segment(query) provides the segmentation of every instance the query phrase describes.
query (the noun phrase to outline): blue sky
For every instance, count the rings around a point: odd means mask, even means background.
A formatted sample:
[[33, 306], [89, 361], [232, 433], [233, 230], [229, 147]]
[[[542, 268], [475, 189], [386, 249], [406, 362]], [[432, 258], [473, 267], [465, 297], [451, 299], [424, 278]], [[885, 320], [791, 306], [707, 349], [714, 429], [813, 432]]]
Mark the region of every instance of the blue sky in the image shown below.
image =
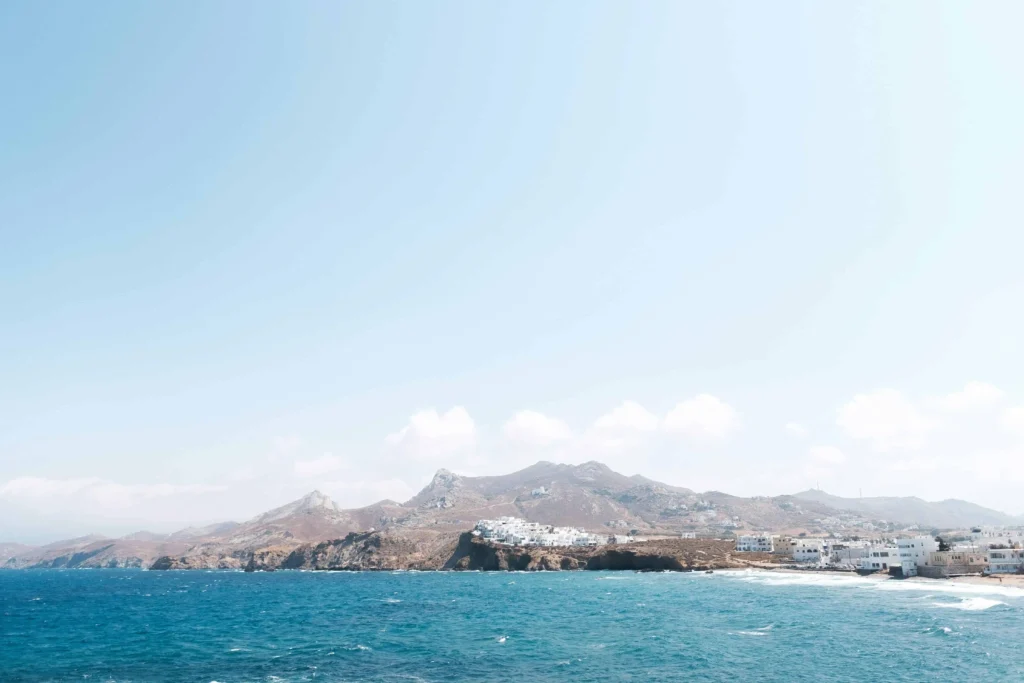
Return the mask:
[[1024, 175], [1022, 6], [1018, 3], [569, 3], [57, 3], [7, 2], [0, 15], [0, 537], [33, 540], [90, 530], [111, 532], [248, 516], [319, 487], [349, 506], [410, 494], [440, 466], [469, 473], [501, 473], [542, 458], [573, 462], [594, 459], [675, 484], [747, 495], [793, 492], [816, 485], [836, 493], [965, 498], [1017, 513], [1024, 479], [1024, 342], [1021, 185]]

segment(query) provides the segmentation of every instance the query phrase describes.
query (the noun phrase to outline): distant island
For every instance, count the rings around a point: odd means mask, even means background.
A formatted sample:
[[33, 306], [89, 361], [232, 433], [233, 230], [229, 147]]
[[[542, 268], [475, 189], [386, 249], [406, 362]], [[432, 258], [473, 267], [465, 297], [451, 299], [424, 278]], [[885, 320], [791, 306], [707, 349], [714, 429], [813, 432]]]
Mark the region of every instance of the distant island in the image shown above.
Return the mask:
[[[117, 539], [90, 535], [37, 547], [0, 543], [0, 568], [289, 569], [579, 569], [698, 570], [779, 564], [780, 554], [738, 552], [736, 538], [773, 533], [795, 538], [878, 538], [944, 532], [951, 537], [979, 526], [1011, 527], [1024, 524], [1024, 520], [962, 501], [927, 502], [916, 498], [845, 499], [812, 490], [789, 496], [743, 498], [717, 492], [699, 493], [637, 476], [624, 476], [595, 461], [576, 466], [543, 462], [504, 476], [466, 477], [441, 469], [421, 492], [405, 503], [386, 500], [359, 509], [343, 509], [317, 490], [294, 502], [269, 511], [243, 523], [228, 522], [166, 534], [139, 532]], [[598, 540], [591, 546], [544, 547], [495, 543], [472, 533], [479, 520], [511, 517], [538, 524], [578, 528]]]

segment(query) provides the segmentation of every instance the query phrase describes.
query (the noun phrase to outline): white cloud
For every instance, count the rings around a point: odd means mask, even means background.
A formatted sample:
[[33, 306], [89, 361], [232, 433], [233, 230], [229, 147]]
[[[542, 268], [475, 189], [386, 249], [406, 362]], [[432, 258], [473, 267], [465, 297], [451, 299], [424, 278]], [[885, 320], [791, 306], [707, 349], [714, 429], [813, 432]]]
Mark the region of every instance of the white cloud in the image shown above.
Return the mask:
[[807, 451], [811, 459], [819, 463], [834, 465], [841, 464], [846, 462], [846, 456], [838, 447], [825, 445], [826, 446], [813, 446]]
[[667, 414], [664, 420], [664, 426], [666, 430], [685, 434], [693, 437], [704, 438], [723, 439], [738, 429], [740, 423], [737, 412], [729, 405], [717, 397], [707, 394], [702, 394], [680, 403]]
[[888, 465], [888, 469], [892, 472], [921, 473], [928, 473], [936, 471], [939, 467], [941, 463], [937, 458], [923, 458], [918, 457], [914, 458], [893, 461]]
[[386, 442], [391, 445], [404, 448], [417, 455], [435, 457], [466, 449], [474, 445], [476, 440], [476, 428], [474, 422], [464, 407], [456, 406], [442, 414], [432, 409], [417, 412], [410, 417], [408, 424], [399, 431], [386, 437]]
[[837, 423], [851, 438], [870, 441], [876, 450], [885, 451], [896, 449], [914, 449], [922, 447], [927, 436], [937, 424], [919, 411], [917, 407], [899, 392], [892, 389], [882, 389], [866, 394], [859, 394], [838, 410]]
[[347, 465], [346, 461], [340, 457], [328, 453], [318, 458], [307, 460], [296, 461], [293, 468], [296, 475], [302, 477], [314, 477], [338, 471], [345, 468]]
[[1002, 423], [1004, 428], [1008, 431], [1017, 435], [1024, 436], [1024, 405], [1020, 405], [1011, 407], [1005, 410], [1002, 417]]
[[803, 439], [809, 436], [809, 430], [804, 426], [795, 422], [789, 422], [784, 427], [787, 433], [797, 438]]
[[534, 446], [543, 446], [573, 438], [572, 430], [562, 421], [534, 411], [524, 410], [518, 412], [504, 424], [503, 430], [504, 436], [510, 440]]
[[595, 429], [608, 430], [633, 430], [645, 432], [657, 431], [660, 419], [637, 402], [627, 400], [610, 412], [598, 418], [594, 424]]
[[938, 409], [947, 412], [965, 412], [993, 405], [1001, 400], [1004, 394], [1001, 390], [991, 384], [975, 381], [971, 381], [966, 384], [963, 390], [932, 399], [931, 403]]
[[94, 477], [62, 479], [52, 479], [40, 477], [27, 476], [13, 479], [0, 486], [0, 496], [10, 499], [33, 500], [79, 497], [106, 507], [128, 507], [144, 500], [182, 495], [196, 495], [223, 491], [227, 487], [219, 485], [190, 484], [186, 485], [166, 484], [126, 485]]

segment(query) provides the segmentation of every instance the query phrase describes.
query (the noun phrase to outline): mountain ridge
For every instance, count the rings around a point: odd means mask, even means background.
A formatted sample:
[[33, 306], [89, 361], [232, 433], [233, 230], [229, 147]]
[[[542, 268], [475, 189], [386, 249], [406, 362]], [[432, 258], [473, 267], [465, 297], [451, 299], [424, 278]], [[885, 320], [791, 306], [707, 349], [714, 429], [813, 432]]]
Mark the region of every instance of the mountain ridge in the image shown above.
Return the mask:
[[259, 548], [286, 549], [374, 530], [424, 542], [435, 536], [463, 533], [481, 519], [512, 515], [540, 523], [581, 527], [597, 533], [651, 536], [690, 534], [708, 537], [728, 537], [733, 534], [767, 531], [789, 533], [864, 535], [896, 531], [907, 525], [945, 528], [1021, 524], [1023, 520], [964, 501], [952, 500], [932, 503], [916, 498], [847, 499], [813, 490], [785, 496], [744, 498], [717, 491], [699, 492], [666, 484], [638, 475], [626, 476], [595, 460], [576, 465], [542, 461], [505, 475], [475, 477], [460, 475], [442, 467], [414, 497], [402, 503], [385, 500], [360, 508], [344, 509], [318, 489], [241, 523], [227, 522], [160, 535], [141, 531], [116, 539], [93, 535], [34, 547], [5, 545], [7, 557], [0, 558], [0, 567], [146, 567], [158, 557], [180, 558], [179, 566], [242, 567]]
[[1024, 523], [1024, 518], [1011, 515], [960, 499], [947, 499], [940, 501], [927, 501], [916, 496], [899, 497], [889, 496], [858, 498], [846, 498], [815, 489], [811, 489], [794, 494], [794, 498], [818, 502], [837, 509], [876, 515], [909, 524], [943, 528], [981, 526], [1011, 526]]

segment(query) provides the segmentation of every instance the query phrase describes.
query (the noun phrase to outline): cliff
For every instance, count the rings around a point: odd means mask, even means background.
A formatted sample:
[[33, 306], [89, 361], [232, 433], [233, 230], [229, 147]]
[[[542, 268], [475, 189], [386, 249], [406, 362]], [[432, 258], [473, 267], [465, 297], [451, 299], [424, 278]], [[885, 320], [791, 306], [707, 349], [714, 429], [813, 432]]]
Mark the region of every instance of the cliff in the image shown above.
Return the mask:
[[238, 569], [242, 567], [242, 562], [238, 558], [213, 555], [188, 555], [176, 557], [166, 556], [158, 558], [149, 568], [153, 570], [180, 570], [203, 569]]
[[464, 534], [454, 554], [445, 565], [444, 569], [465, 570], [574, 570], [695, 571], [714, 569], [747, 567], [751, 561], [772, 562], [772, 557], [767, 554], [745, 553], [741, 559], [733, 553], [734, 543], [727, 541], [677, 539], [585, 548], [513, 547], [490, 544], [470, 534]]
[[393, 533], [375, 531], [359, 533], [353, 532], [340, 539], [294, 546], [272, 546], [254, 551], [245, 567], [246, 571], [262, 571], [282, 569], [330, 570], [341, 571], [386, 570], [428, 570], [441, 569], [456, 549], [458, 538], [456, 534], [423, 532]]
[[[578, 570], [694, 571], [749, 566], [751, 562], [770, 562], [774, 559], [768, 554], [746, 553], [740, 558], [734, 554], [732, 541], [678, 539], [596, 547], [516, 547], [491, 544], [468, 532], [458, 535], [439, 533], [424, 537], [422, 532], [414, 536], [375, 531], [349, 534], [344, 538], [317, 543], [271, 546], [254, 551], [244, 566], [246, 571], [273, 571], [281, 569], [332, 571], [417, 570], [542, 571]], [[151, 569], [217, 568], [217, 558], [211, 556], [207, 562], [194, 557], [162, 558]]]

